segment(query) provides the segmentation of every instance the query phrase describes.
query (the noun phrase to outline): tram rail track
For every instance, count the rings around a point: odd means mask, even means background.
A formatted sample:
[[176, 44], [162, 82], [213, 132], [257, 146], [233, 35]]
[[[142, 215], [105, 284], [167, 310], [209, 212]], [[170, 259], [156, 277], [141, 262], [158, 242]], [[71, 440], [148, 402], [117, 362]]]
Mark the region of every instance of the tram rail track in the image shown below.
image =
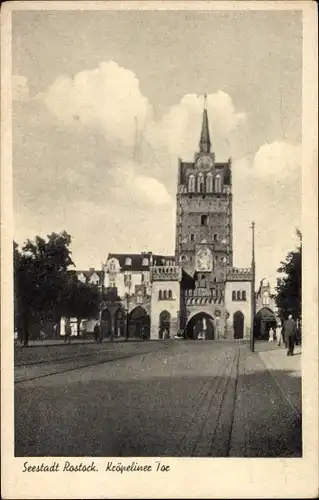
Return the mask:
[[[14, 384], [19, 384], [56, 375], [62, 374], [90, 367], [122, 360], [138, 356], [142, 357], [145, 355], [154, 353], [154, 349], [150, 349], [148, 350], [136, 351], [125, 354], [118, 352], [117, 354], [113, 351], [97, 351], [76, 356], [70, 356], [66, 358], [62, 358], [38, 361], [33, 363], [17, 365], [15, 367], [15, 371], [24, 368], [42, 366], [56, 364], [60, 362], [62, 364], [75, 363], [79, 360], [89, 360], [89, 358], [93, 358], [102, 357], [102, 359], [96, 359], [96, 361], [86, 363], [75, 366], [70, 366], [64, 369], [55, 370], [40, 374], [22, 377], [15, 380]], [[168, 350], [168, 345], [161, 345], [161, 347], [156, 349], [156, 352]]]

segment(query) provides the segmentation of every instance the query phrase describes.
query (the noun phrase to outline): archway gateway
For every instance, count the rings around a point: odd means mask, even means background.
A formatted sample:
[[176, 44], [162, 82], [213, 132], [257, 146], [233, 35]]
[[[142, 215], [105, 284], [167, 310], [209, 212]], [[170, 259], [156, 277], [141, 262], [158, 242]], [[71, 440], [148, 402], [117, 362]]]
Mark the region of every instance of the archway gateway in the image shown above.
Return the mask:
[[214, 340], [215, 335], [214, 334], [214, 318], [206, 312], [201, 312], [196, 314], [191, 318], [187, 324], [186, 329], [186, 338], [191, 339], [195, 339], [202, 338], [212, 340]]
[[256, 314], [254, 322], [254, 337], [257, 339], [268, 340], [269, 335], [269, 331], [271, 327], [275, 329], [276, 327], [276, 317], [274, 313], [269, 307], [264, 307]]
[[244, 333], [244, 314], [240, 311], [236, 311], [233, 316], [234, 339], [243, 339]]
[[159, 338], [163, 338], [163, 334], [165, 330], [168, 334], [168, 338], [170, 335], [170, 330], [171, 314], [167, 311], [165, 310], [161, 312], [159, 316]]
[[142, 306], [138, 306], [133, 309], [129, 315], [128, 325], [129, 333], [129, 337], [142, 338], [150, 338], [150, 317]]

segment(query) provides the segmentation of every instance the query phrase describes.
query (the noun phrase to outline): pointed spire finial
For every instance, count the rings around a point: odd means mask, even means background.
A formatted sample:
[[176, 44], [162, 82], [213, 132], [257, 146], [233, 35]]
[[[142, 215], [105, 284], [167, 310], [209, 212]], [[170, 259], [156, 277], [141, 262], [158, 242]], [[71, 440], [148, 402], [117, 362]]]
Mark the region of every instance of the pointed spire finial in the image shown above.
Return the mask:
[[204, 97], [204, 110], [207, 110], [207, 95], [205, 92]]
[[208, 95], [204, 94], [204, 105], [203, 116], [201, 133], [199, 147], [201, 152], [209, 153], [210, 152], [211, 144], [209, 130], [208, 116], [207, 109], [207, 96]]

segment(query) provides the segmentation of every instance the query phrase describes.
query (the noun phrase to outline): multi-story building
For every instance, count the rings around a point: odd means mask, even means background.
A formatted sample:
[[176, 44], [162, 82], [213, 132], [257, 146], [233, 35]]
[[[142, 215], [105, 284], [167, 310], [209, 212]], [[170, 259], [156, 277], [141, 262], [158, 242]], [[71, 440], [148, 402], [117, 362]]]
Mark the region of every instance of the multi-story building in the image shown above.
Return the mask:
[[[176, 214], [176, 243], [174, 256], [164, 256], [146, 252], [139, 254], [109, 254], [104, 268], [103, 289], [117, 291], [115, 304], [113, 308], [105, 302], [101, 317], [102, 321], [109, 326], [105, 329], [116, 334], [123, 334], [125, 328], [124, 323], [128, 326], [130, 335], [143, 335], [156, 340], [168, 335], [171, 337], [181, 329], [187, 338], [234, 339], [247, 339], [251, 332], [251, 322], [252, 270], [233, 267], [232, 174], [232, 166], [230, 158], [225, 162], [217, 162], [211, 144], [207, 108], [205, 102], [198, 150], [192, 162], [179, 161], [178, 172]], [[100, 272], [95, 272], [96, 276], [100, 278]], [[95, 277], [93, 272], [89, 279]]]

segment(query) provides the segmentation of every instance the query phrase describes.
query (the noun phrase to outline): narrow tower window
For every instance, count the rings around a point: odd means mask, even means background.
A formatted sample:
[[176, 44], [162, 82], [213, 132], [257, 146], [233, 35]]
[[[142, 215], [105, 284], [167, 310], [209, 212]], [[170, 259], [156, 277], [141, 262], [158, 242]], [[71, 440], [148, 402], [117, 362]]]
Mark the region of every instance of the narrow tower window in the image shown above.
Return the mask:
[[217, 174], [215, 177], [215, 191], [216, 193], [220, 193], [221, 191], [221, 178], [220, 174]]
[[207, 226], [208, 224], [208, 216], [206, 215], [201, 215], [201, 225], [203, 226]]
[[191, 192], [195, 192], [195, 176], [192, 174], [191, 174], [188, 179], [188, 191]]
[[204, 177], [202, 173], [201, 172], [198, 174], [197, 181], [197, 192], [199, 193], [203, 193], [204, 191]]
[[211, 173], [209, 172], [206, 177], [206, 192], [208, 193], [212, 193], [213, 191], [213, 177]]

